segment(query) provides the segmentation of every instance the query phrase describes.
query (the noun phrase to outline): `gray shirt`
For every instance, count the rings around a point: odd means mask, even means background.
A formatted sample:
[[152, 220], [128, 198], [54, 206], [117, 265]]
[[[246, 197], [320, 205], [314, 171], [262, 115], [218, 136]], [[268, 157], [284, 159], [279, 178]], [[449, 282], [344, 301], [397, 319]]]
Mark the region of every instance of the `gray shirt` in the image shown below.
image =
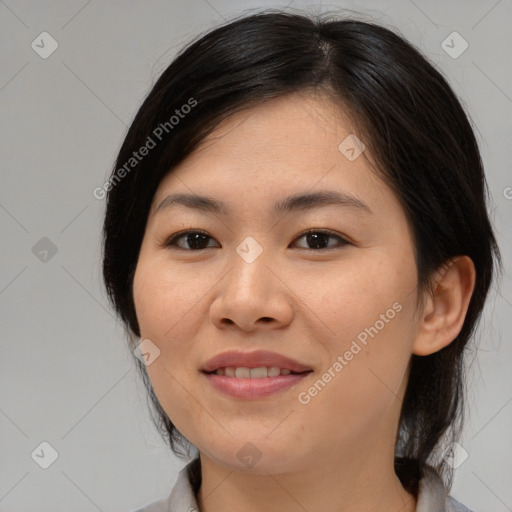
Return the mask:
[[[195, 495], [195, 488], [199, 466], [199, 459], [194, 459], [180, 471], [176, 482], [169, 496], [163, 499], [151, 503], [133, 512], [200, 512]], [[419, 481], [416, 512], [471, 512], [467, 507], [448, 495], [440, 477], [433, 468], [427, 467], [423, 476]]]

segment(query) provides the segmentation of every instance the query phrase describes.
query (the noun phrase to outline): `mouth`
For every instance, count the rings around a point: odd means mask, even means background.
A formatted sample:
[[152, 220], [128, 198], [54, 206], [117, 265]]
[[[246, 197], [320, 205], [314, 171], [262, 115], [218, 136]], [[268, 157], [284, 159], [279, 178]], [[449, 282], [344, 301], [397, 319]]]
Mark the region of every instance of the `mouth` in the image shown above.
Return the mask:
[[273, 378], [281, 376], [298, 375], [311, 372], [311, 370], [303, 372], [295, 372], [288, 368], [270, 367], [258, 367], [254, 368], [244, 367], [223, 367], [211, 372], [203, 372], [209, 374], [213, 374], [230, 378], [243, 379], [254, 379]]
[[231, 398], [248, 399], [259, 399], [276, 393], [291, 388], [313, 371], [311, 367], [282, 355], [266, 351], [259, 351], [248, 353], [238, 352], [222, 353], [209, 360], [200, 370], [210, 383], [214, 389], [222, 394]]

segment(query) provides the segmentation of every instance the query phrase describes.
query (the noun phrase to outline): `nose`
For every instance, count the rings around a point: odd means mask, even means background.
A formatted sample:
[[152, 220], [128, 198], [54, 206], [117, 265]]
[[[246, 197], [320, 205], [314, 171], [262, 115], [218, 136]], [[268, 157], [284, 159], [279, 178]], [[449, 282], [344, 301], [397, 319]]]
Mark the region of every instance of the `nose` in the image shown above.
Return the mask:
[[231, 269], [216, 287], [217, 292], [211, 304], [209, 312], [211, 322], [219, 329], [239, 329], [246, 332], [251, 332], [257, 330], [268, 330], [281, 329], [289, 325], [294, 315], [293, 300], [293, 294], [286, 284], [286, 276], [281, 275], [279, 268], [269, 251], [264, 250], [254, 261], [246, 260], [234, 251], [230, 261]]

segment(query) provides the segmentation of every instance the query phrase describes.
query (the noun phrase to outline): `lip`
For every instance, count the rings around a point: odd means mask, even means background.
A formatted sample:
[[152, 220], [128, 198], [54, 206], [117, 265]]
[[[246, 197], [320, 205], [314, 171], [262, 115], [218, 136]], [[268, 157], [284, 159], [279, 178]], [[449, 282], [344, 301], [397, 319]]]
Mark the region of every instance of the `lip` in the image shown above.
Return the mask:
[[[200, 370], [215, 390], [231, 398], [248, 399], [260, 399], [291, 388], [312, 372], [312, 368], [286, 356], [273, 352], [262, 350], [252, 352], [230, 351], [216, 355], [205, 363]], [[228, 377], [207, 372], [214, 372], [218, 369], [227, 367], [243, 367], [247, 368], [276, 367], [283, 369], [289, 369], [292, 373], [288, 375], [281, 375], [274, 377], [261, 378], [257, 379]]]
[[[244, 367], [248, 368], [269, 367], [278, 367], [282, 369], [288, 369], [296, 373], [300, 373], [312, 371], [312, 368], [281, 354], [263, 350], [253, 351], [254, 352], [233, 351], [229, 351], [216, 355], [205, 363], [200, 369], [203, 373], [212, 372], [220, 368], [231, 367]], [[250, 379], [238, 379], [241, 381]], [[281, 378], [279, 377], [272, 377], [275, 379]]]
[[221, 376], [209, 373], [202, 373], [215, 390], [231, 398], [246, 399], [258, 399], [267, 397], [276, 393], [290, 388], [297, 384], [311, 372], [286, 375], [281, 375], [277, 377], [270, 377], [258, 379], [243, 379]]

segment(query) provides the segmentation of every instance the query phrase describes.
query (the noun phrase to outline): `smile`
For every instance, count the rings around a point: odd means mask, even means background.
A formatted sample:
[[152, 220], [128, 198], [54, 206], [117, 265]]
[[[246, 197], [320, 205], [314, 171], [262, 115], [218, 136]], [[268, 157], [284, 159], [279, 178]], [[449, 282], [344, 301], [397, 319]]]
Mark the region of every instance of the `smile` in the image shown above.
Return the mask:
[[217, 369], [214, 373], [217, 375], [240, 379], [260, 379], [269, 377], [272, 378], [284, 375], [296, 374], [299, 372], [292, 372], [289, 368], [269, 367], [250, 368], [246, 367], [226, 367]]

